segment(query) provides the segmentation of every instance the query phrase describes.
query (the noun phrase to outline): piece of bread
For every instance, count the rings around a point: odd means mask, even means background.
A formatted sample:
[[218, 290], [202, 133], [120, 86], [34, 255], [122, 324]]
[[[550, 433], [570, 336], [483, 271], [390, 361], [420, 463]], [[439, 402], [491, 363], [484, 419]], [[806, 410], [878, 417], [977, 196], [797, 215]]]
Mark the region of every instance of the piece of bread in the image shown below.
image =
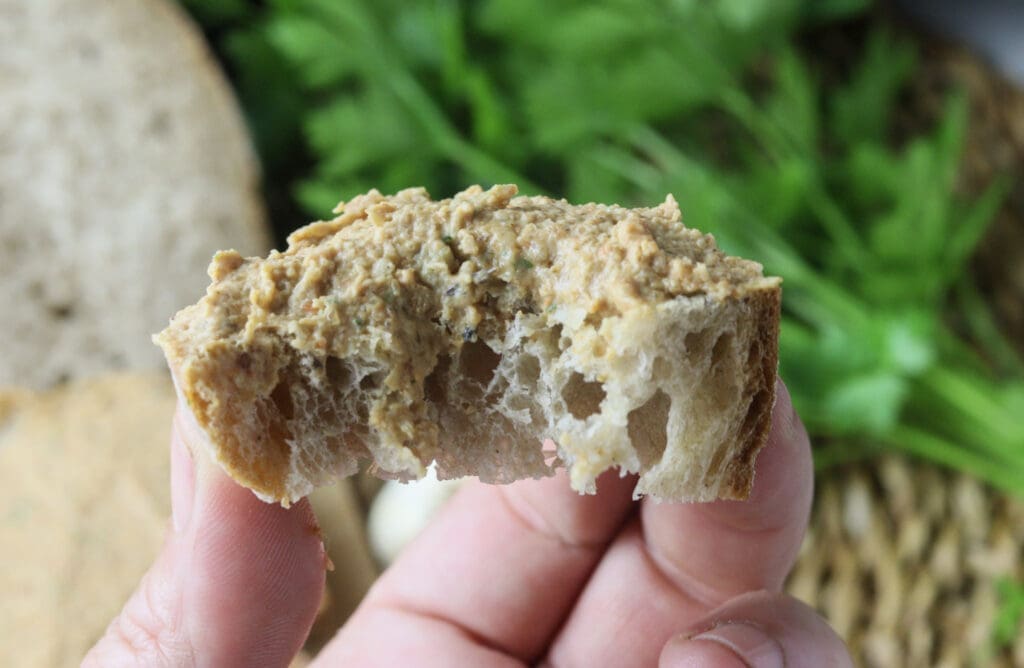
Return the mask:
[[201, 274], [214, 250], [232, 245], [248, 253], [265, 253], [271, 246], [258, 189], [259, 173], [245, 126], [228, 85], [197, 30], [174, 0], [0, 0], [0, 300], [5, 312], [0, 333], [0, 385], [13, 384], [41, 389], [61, 381], [115, 369], [159, 369], [163, 361], [148, 336], [166, 322], [166, 315], [190, 303], [206, 284]]
[[120, 374], [72, 383], [42, 394], [21, 390], [0, 390], [0, 538], [0, 591], [4, 592], [0, 654], [3, 665], [24, 668], [78, 667], [86, 651], [100, 638], [109, 622], [118, 613], [159, 550], [170, 513], [168, 440], [175, 403], [174, 389], [164, 372]]
[[685, 227], [672, 197], [656, 208], [632, 209], [592, 204], [578, 206], [542, 197], [516, 197], [516, 186], [504, 185], [486, 191], [474, 186], [450, 199], [433, 202], [423, 189], [409, 189], [387, 198], [373, 190], [338, 208], [339, 216], [295, 231], [285, 252], [250, 260], [234, 252], [219, 252], [210, 266], [211, 285], [202, 301], [181, 311], [156, 339], [167, 355], [181, 395], [208, 436], [214, 456], [230, 475], [265, 499], [291, 503], [333, 477], [355, 473], [360, 460], [372, 459], [379, 475], [401, 479], [419, 478], [434, 460], [441, 480], [470, 474], [492, 484], [549, 475], [557, 464], [569, 468], [573, 489], [594, 493], [596, 476], [611, 466], [640, 474], [634, 494], [678, 501], [745, 497], [750, 489], [755, 454], [765, 441], [774, 397], [780, 300], [779, 279], [763, 277], [760, 265], [720, 253], [711, 237]]

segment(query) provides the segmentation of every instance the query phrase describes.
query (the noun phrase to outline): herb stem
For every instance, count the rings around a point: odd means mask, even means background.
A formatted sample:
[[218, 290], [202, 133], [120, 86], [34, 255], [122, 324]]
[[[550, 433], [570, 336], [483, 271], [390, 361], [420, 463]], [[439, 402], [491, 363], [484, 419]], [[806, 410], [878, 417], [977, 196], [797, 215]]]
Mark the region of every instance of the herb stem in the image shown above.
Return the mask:
[[813, 452], [813, 461], [815, 470], [820, 471], [841, 465], [853, 463], [867, 459], [877, 453], [870, 447], [841, 440], [830, 441], [825, 445], [815, 445]]
[[1019, 496], [1024, 494], [1020, 482], [1024, 473], [1024, 468], [1018, 463], [1014, 466], [993, 459], [916, 428], [901, 424], [894, 427], [885, 440], [891, 447], [922, 458], [984, 479], [1001, 489]]
[[[773, 118], [759, 110], [738, 86], [727, 90], [720, 98], [723, 109], [741, 123], [749, 136], [759, 143], [771, 161], [780, 166], [787, 160], [795, 158], [810, 164], [815, 164], [815, 156], [810, 155], [784, 133]], [[857, 231], [842, 209], [828, 193], [818, 173], [814, 172], [812, 176], [813, 181], [807, 194], [807, 202], [810, 208], [842, 253], [848, 255], [850, 264], [857, 268], [869, 268], [871, 256]]]
[[383, 47], [387, 42], [384, 32], [373, 18], [361, 6], [343, 4], [332, 9], [342, 21], [350, 23], [355, 29], [354, 33], [362, 37], [362, 52], [367, 56], [372, 75], [385, 82], [392, 93], [420, 122], [429, 140], [447, 157], [468, 172], [472, 177], [516, 184], [534, 193], [543, 194], [544, 190], [525, 176], [472, 144], [461, 135], [441, 109], [408, 69], [389, 51]]
[[609, 171], [620, 176], [624, 179], [638, 187], [646, 190], [654, 184], [664, 182], [664, 175], [656, 166], [649, 163], [621, 148], [605, 144], [594, 151], [593, 156], [596, 162]]
[[[990, 356], [997, 367], [1005, 374], [1024, 378], [1024, 361], [1000, 331], [991, 311], [979, 293], [978, 289], [972, 278], [966, 276], [956, 284], [956, 297], [971, 333], [984, 351]], [[962, 341], [957, 337], [957, 343]]]
[[775, 125], [766, 115], [760, 113], [749, 96], [737, 86], [728, 86], [719, 97], [719, 103], [721, 108], [741, 124], [751, 138], [757, 142], [772, 161], [778, 164], [792, 153], [792, 147]]
[[516, 183], [523, 188], [535, 193], [544, 193], [544, 189], [534, 183], [524, 175], [504, 164], [466, 140], [456, 130], [422, 87], [409, 73], [402, 70], [396, 70], [388, 79], [391, 90], [419, 120], [430, 137], [440, 151], [465, 170], [478, 178], [488, 178], [498, 182]]
[[991, 434], [997, 440], [988, 446], [1007, 444], [1006, 448], [997, 448], [1008, 452], [1016, 451], [1024, 461], [1024, 429], [1020, 426], [1021, 422], [1008, 415], [1001, 409], [995, 396], [990, 392], [985, 392], [969, 377], [959, 374], [952, 369], [937, 365], [925, 372], [920, 380], [921, 384], [954, 410], [959, 410], [964, 416], [973, 420], [976, 427]]
[[835, 242], [835, 247], [843, 254], [847, 255], [849, 265], [861, 272], [868, 272], [873, 264], [872, 259], [860, 236], [843, 211], [825, 189], [819, 176], [815, 175], [813, 184], [810, 188], [806, 200], [811, 211], [819, 220], [825, 230]]

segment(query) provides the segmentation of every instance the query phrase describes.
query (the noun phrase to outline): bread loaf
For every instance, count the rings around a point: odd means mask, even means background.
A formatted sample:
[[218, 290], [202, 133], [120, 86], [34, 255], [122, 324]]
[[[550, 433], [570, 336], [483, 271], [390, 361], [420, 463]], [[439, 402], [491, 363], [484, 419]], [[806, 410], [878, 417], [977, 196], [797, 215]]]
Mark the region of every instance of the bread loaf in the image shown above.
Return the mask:
[[593, 493], [597, 476], [610, 467], [640, 474], [634, 494], [678, 501], [745, 497], [750, 489], [754, 458], [767, 434], [774, 397], [780, 298], [779, 279], [763, 277], [760, 264], [724, 255], [709, 236], [685, 227], [671, 195], [660, 207], [635, 209], [516, 196], [516, 186], [504, 185], [485, 190], [475, 187], [436, 203], [420, 188], [385, 197], [374, 190], [340, 206], [335, 219], [315, 223], [292, 233], [287, 251], [249, 260], [232, 251], [217, 254], [208, 270], [213, 281], [202, 301], [179, 312], [156, 340], [165, 351], [182, 397], [209, 438], [214, 457], [233, 477], [265, 499], [290, 503], [333, 477], [352, 474], [364, 459], [384, 478], [417, 479], [434, 460], [441, 479], [472, 475], [492, 484], [550, 475], [556, 466], [567, 466], [574, 490]]
[[175, 0], [0, 0], [0, 301], [5, 313], [0, 333], [0, 383], [43, 389], [61, 381], [118, 369], [159, 369], [163, 360], [149, 342], [149, 335], [166, 321], [167, 314], [191, 302], [204, 285], [202, 270], [215, 250], [231, 244], [247, 253], [263, 253], [271, 247], [259, 193], [258, 165], [230, 89], [197, 30]]

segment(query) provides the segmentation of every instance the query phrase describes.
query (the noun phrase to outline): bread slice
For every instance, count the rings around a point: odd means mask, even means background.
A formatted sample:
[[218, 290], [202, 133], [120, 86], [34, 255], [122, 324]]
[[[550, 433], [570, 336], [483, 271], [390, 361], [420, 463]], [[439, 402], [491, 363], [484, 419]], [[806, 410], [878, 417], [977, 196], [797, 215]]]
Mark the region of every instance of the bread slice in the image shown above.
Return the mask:
[[0, 591], [4, 592], [3, 632], [0, 636], [1, 664], [21, 668], [69, 668], [77, 665], [122, 606], [159, 551], [170, 511], [168, 440], [176, 395], [164, 372], [106, 375], [63, 385], [58, 389], [42, 393], [0, 387], [0, 508], [5, 509], [0, 516]]
[[0, 0], [0, 303], [4, 307], [0, 333], [0, 385], [13, 384], [38, 389], [115, 369], [162, 369], [163, 360], [148, 336], [165, 323], [168, 314], [192, 302], [205, 285], [202, 273], [212, 253], [231, 244], [249, 254], [265, 253], [271, 246], [259, 186], [259, 166], [232, 91], [197, 29], [176, 0]]
[[234, 478], [265, 499], [290, 503], [331, 478], [355, 473], [361, 460], [371, 459], [379, 476], [415, 479], [435, 460], [440, 479], [472, 475], [492, 484], [550, 475], [557, 465], [569, 468], [573, 489], [592, 494], [598, 474], [611, 467], [640, 474], [634, 494], [674, 500], [745, 498], [751, 486], [754, 456], [766, 439], [774, 397], [781, 281], [763, 277], [759, 264], [721, 254], [711, 237], [684, 226], [672, 196], [656, 208], [632, 209], [594, 204], [578, 206], [542, 197], [516, 197], [516, 186], [500, 185], [485, 191], [477, 186], [435, 203], [423, 189], [409, 189], [387, 198], [374, 190], [336, 208], [337, 218], [312, 224], [291, 234], [287, 251], [249, 260], [232, 251], [217, 254], [209, 268], [212, 284], [200, 303], [182, 310], [155, 340], [164, 348], [182, 396], [209, 437], [214, 456]]

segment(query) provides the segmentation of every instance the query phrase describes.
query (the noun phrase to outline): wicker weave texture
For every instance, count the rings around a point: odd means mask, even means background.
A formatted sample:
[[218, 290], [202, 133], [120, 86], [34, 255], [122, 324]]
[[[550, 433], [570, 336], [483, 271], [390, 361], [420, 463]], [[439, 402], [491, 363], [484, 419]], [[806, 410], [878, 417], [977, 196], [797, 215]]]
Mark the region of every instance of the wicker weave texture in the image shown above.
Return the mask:
[[1024, 620], [1019, 621], [1015, 643], [997, 648], [992, 642], [994, 622], [1001, 602], [996, 583], [1002, 577], [1024, 580], [1024, 502], [995, 492], [972, 478], [894, 456], [886, 456], [872, 462], [837, 469], [820, 476], [811, 523], [796, 566], [787, 583], [789, 592], [816, 607], [847, 641], [858, 665], [884, 667], [1024, 666]]

